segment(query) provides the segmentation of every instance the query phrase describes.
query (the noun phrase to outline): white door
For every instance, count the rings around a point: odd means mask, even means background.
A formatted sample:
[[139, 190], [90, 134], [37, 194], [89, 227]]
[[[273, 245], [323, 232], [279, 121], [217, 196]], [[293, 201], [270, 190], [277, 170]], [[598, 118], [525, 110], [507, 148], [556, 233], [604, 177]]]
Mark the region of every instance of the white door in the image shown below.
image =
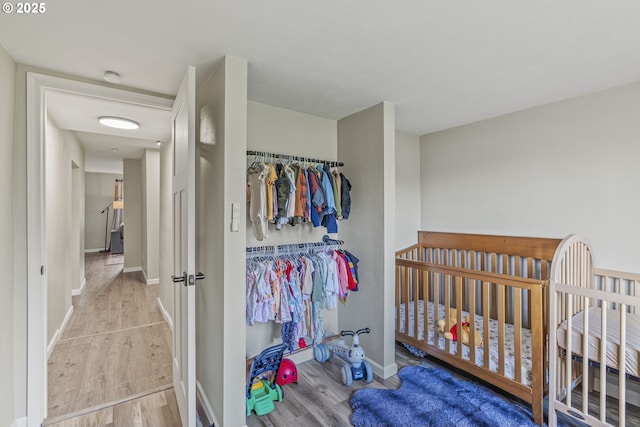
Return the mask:
[[196, 280], [195, 269], [195, 194], [195, 156], [195, 67], [189, 67], [178, 92], [173, 109], [173, 127], [174, 157], [172, 187], [173, 195], [174, 270], [174, 302], [173, 381], [183, 427], [196, 427], [195, 326], [195, 284]]

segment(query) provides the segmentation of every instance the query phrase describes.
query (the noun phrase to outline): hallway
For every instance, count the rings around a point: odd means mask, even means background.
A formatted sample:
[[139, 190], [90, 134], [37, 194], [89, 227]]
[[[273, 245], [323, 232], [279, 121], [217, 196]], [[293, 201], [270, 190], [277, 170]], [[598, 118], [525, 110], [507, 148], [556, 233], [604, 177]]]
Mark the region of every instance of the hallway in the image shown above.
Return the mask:
[[73, 314], [61, 338], [55, 347], [48, 362], [48, 418], [44, 424], [57, 427], [78, 426], [180, 426], [180, 419], [174, 394], [172, 378], [171, 332], [157, 305], [158, 285], [146, 285], [141, 272], [122, 273], [123, 264], [106, 265], [108, 256], [102, 253], [89, 253], [84, 256], [87, 284], [81, 296], [73, 296]]

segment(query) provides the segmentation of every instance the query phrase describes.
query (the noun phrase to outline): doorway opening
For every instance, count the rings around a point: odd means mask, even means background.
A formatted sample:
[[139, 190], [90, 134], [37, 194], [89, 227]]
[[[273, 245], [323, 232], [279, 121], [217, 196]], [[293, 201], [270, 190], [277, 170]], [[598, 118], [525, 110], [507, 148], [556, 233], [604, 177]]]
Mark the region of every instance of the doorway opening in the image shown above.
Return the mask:
[[[103, 401], [98, 405], [109, 405], [147, 393], [151, 390], [163, 392], [171, 387], [171, 333], [157, 305], [156, 297], [132, 290], [136, 287], [145, 291], [158, 283], [158, 274], [149, 274], [149, 261], [154, 255], [140, 245], [138, 258], [134, 257], [128, 271], [126, 264], [105, 265], [107, 253], [84, 253], [89, 248], [84, 236], [88, 225], [83, 211], [86, 205], [86, 156], [77, 154], [78, 150], [90, 152], [77, 140], [91, 133], [90, 129], [72, 129], [65, 125], [69, 111], [57, 116], [54, 110], [56, 102], [76, 97], [82, 102], [92, 102], [102, 106], [120, 103], [131, 108], [154, 109], [165, 114], [169, 130], [173, 100], [97, 85], [32, 73], [28, 73], [27, 79], [28, 247], [28, 385], [28, 425], [39, 425], [47, 416], [51, 417], [62, 405], [50, 406], [50, 394], [65, 394], [68, 400], [79, 400], [72, 396], [71, 386], [61, 386], [60, 377], [72, 377], [86, 388], [80, 394], [94, 407], [90, 396], [102, 395]], [[58, 346], [63, 344], [72, 349], [63, 364], [72, 367], [84, 363], [91, 364], [86, 349], [98, 342], [108, 346], [97, 357], [111, 367], [119, 360], [125, 371], [132, 371], [144, 356], [135, 355], [127, 362], [125, 348], [135, 348], [134, 332], [166, 341], [168, 350], [169, 382], [158, 385], [150, 379], [128, 381], [123, 371], [92, 373], [85, 370], [86, 377], [77, 377], [70, 373], [50, 375], [51, 358]], [[97, 307], [105, 308], [104, 298], [118, 302], [113, 305], [106, 304], [105, 313], [117, 306], [121, 309], [111, 321], [97, 312]], [[99, 144], [109, 140], [110, 151], [118, 136], [100, 134], [88, 144]], [[138, 178], [143, 181], [142, 173], [149, 170], [140, 162], [142, 157], [128, 159], [135, 173], [137, 161]], [[114, 332], [114, 321], [128, 330], [129, 336], [123, 338]], [[169, 138], [152, 138], [148, 151], [155, 151], [149, 158], [160, 155], [155, 142]], [[90, 302], [78, 300], [92, 291], [102, 302]], [[75, 321], [84, 311], [95, 321], [93, 326], [84, 320]], [[155, 317], [142, 318], [146, 309], [156, 312]], [[120, 395], [107, 392], [108, 387], [121, 389]], [[124, 137], [124, 143], [138, 144], [142, 142]], [[123, 380], [120, 386], [109, 380], [119, 377]], [[51, 161], [65, 165], [59, 168], [51, 166]], [[150, 344], [158, 353], [161, 344]], [[163, 329], [154, 335], [149, 328]], [[116, 292], [125, 292], [119, 298]], [[97, 289], [89, 289], [93, 283]]]

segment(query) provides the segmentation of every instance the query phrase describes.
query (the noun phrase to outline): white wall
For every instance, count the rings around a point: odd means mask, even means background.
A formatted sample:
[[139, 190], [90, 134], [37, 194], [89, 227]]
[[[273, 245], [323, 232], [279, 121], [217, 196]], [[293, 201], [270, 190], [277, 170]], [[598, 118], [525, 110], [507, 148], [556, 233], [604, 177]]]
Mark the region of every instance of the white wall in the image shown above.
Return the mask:
[[[256, 102], [248, 101], [248, 111], [247, 146], [249, 150], [263, 151], [333, 161], [337, 160], [337, 122], [333, 120], [317, 117]], [[269, 233], [267, 238], [259, 242], [255, 237], [252, 224], [246, 215], [247, 236], [246, 243], [247, 247], [308, 242], [320, 242], [326, 233], [326, 228], [322, 227], [314, 228], [311, 223], [300, 224], [295, 226], [283, 225], [282, 230], [276, 230], [273, 224], [268, 225]], [[267, 347], [281, 342], [281, 325], [273, 322], [255, 324], [247, 327], [246, 353], [251, 358]], [[337, 310], [325, 311], [323, 313], [323, 321], [325, 330], [329, 336], [338, 332], [337, 318], [338, 314]], [[312, 351], [308, 353], [303, 359], [313, 357]], [[254, 157], [247, 157], [248, 164], [253, 161]]]
[[[243, 397], [246, 378], [245, 366], [245, 289], [244, 285], [246, 230], [242, 225], [237, 233], [231, 231], [231, 203], [239, 203], [241, 218], [245, 216], [246, 180], [245, 165], [247, 141], [247, 61], [227, 56], [222, 63], [198, 92], [197, 118], [205, 111], [211, 119], [213, 129], [207, 129], [216, 136], [213, 144], [198, 144], [197, 173], [197, 257], [196, 268], [206, 274], [206, 279], [198, 282], [196, 289], [197, 377], [200, 389], [213, 411], [215, 424], [233, 427], [246, 425], [246, 403]], [[199, 123], [195, 135], [200, 135]]]
[[142, 193], [142, 168], [140, 160], [130, 159], [125, 159], [123, 164], [124, 190], [124, 249], [125, 255], [124, 270], [134, 271], [142, 269]]
[[173, 160], [173, 147], [171, 142], [163, 144], [160, 153], [159, 216], [159, 292], [158, 301], [164, 311], [170, 326], [173, 330], [174, 306], [174, 299], [173, 294], [175, 286], [171, 279], [173, 272], [173, 207], [172, 184]]
[[420, 230], [421, 189], [420, 148], [420, 137], [396, 131], [395, 158], [395, 189], [396, 223], [395, 250], [402, 249], [417, 243], [417, 231]]
[[79, 291], [86, 281], [84, 273], [85, 267], [84, 251], [85, 247], [84, 241], [85, 239], [85, 176], [83, 168], [74, 162], [72, 162], [71, 179], [71, 208], [70, 223], [71, 227], [70, 234], [70, 241], [73, 242], [73, 249], [70, 254], [72, 263], [71, 262], [72, 279], [71, 277], [72, 291], [77, 290]]
[[160, 154], [158, 150], [152, 150], [146, 149], [141, 161], [142, 173], [142, 190], [143, 194], [142, 201], [142, 247], [143, 251], [142, 256], [143, 261], [142, 266], [148, 284], [153, 284], [158, 283], [159, 271], [159, 227], [160, 217], [159, 213], [160, 205], [159, 195], [160, 181]]
[[48, 311], [47, 332], [47, 342], [51, 343], [61, 331], [65, 318], [71, 307], [71, 290], [80, 287], [79, 277], [85, 273], [71, 270], [79, 267], [79, 257], [84, 251], [79, 238], [81, 224], [72, 224], [73, 180], [73, 165], [77, 166], [80, 170], [84, 171], [84, 152], [79, 141], [73, 132], [61, 130], [49, 119], [47, 119], [44, 133], [45, 167], [45, 225], [47, 245], [46, 250], [46, 271]]
[[[19, 415], [14, 406], [14, 384], [14, 288], [24, 284], [14, 280], [13, 231], [13, 202], [0, 204], [0, 243], [0, 269], [4, 276], [0, 287], [3, 296], [0, 300], [0, 384], [4, 385], [0, 389], [0, 425], [11, 425]], [[0, 107], [0, 194], [4, 195], [8, 200], [13, 200], [14, 191], [13, 181], [14, 111], [16, 75], [16, 64], [4, 49], [0, 46]], [[15, 308], [20, 311], [19, 307]]]
[[85, 172], [85, 250], [90, 251], [105, 250], [105, 228], [107, 232], [107, 247], [113, 222], [113, 209], [109, 209], [107, 218], [107, 212], [101, 213], [113, 200], [114, 195], [115, 181], [123, 178], [123, 174], [114, 174]]
[[395, 270], [394, 262], [395, 244], [395, 110], [392, 104], [382, 103], [338, 121], [338, 158], [345, 163], [344, 172], [352, 184], [352, 212], [350, 218], [340, 228], [340, 238], [348, 242], [348, 248], [360, 259], [358, 292], [350, 294], [348, 304], [339, 308], [339, 329], [356, 329], [368, 327], [372, 330], [370, 335], [362, 337], [361, 342], [366, 349], [367, 358], [371, 360], [375, 373], [385, 378], [398, 371], [395, 363], [394, 294]]
[[562, 238], [571, 233], [580, 233], [590, 239], [595, 254], [596, 266], [638, 272], [640, 255], [640, 228], [636, 225], [640, 214], [640, 197], [638, 193], [640, 148], [640, 82], [590, 95], [523, 111], [422, 137], [422, 229], [537, 236]]

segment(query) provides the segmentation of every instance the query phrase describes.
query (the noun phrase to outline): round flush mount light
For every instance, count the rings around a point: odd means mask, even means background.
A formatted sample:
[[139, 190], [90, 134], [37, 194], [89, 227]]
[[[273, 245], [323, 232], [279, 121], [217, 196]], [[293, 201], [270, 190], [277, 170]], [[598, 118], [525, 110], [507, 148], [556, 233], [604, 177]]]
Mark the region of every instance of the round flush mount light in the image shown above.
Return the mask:
[[139, 128], [139, 123], [129, 119], [117, 117], [109, 116], [101, 116], [98, 120], [99, 123], [105, 126], [111, 127], [119, 129], [124, 129], [131, 130]]
[[103, 77], [105, 81], [116, 84], [119, 84], [121, 80], [121, 76], [117, 72], [108, 70], [109, 71], [105, 71]]

